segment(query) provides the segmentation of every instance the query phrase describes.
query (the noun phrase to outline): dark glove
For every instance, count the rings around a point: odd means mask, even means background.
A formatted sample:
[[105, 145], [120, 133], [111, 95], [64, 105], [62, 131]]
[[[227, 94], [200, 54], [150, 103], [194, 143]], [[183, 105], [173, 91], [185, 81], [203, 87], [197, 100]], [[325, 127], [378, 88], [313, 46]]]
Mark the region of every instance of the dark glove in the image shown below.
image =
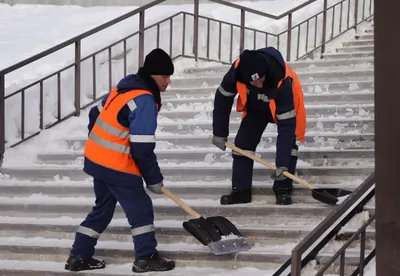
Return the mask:
[[157, 183], [159, 184], [147, 185], [146, 184], [147, 189], [153, 193], [158, 194], [163, 194], [163, 192], [161, 190], [162, 186], [163, 188], [163, 183]]
[[226, 149], [225, 143], [227, 142], [227, 137], [223, 137], [213, 136], [212, 143], [223, 151], [227, 150]]
[[271, 175], [271, 179], [278, 181], [281, 181], [287, 179], [287, 177], [282, 173], [289, 170], [287, 169], [289, 168], [283, 167], [278, 167]]

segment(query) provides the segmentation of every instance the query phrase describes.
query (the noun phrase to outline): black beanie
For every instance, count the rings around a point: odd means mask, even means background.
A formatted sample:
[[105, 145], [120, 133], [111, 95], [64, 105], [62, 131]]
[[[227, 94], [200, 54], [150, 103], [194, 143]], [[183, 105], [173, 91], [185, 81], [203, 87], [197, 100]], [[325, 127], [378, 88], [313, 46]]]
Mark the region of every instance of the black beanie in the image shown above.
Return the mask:
[[240, 59], [239, 66], [240, 72], [245, 81], [248, 83], [255, 81], [261, 78], [266, 75], [267, 71], [267, 65], [260, 53], [258, 53], [254, 50], [244, 50], [242, 54], [240, 55]]
[[143, 67], [146, 73], [150, 75], [169, 75], [167, 76], [173, 75], [174, 71], [174, 66], [172, 60], [168, 54], [163, 50], [159, 48], [157, 48], [153, 50], [146, 56]]

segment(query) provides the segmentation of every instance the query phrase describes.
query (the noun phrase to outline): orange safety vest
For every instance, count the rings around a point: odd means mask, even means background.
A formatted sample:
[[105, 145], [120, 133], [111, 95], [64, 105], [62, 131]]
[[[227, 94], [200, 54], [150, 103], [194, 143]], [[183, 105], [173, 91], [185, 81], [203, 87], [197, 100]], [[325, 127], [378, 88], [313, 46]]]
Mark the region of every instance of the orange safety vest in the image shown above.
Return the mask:
[[[278, 84], [278, 88], [287, 77], [291, 77], [293, 81], [292, 84], [292, 88], [294, 101], [294, 105], [296, 113], [296, 128], [295, 133], [300, 142], [304, 144], [304, 139], [306, 127], [306, 112], [304, 104], [304, 97], [302, 88], [300, 82], [296, 73], [289, 67], [288, 63], [285, 62], [286, 67], [285, 71], [286, 73], [284, 79], [280, 80]], [[236, 110], [239, 112], [243, 112], [242, 119], [247, 115], [247, 109], [246, 105], [247, 99], [247, 88], [245, 84], [240, 82], [236, 82], [236, 86], [239, 96], [237, 102]], [[271, 113], [275, 123], [279, 122], [276, 116], [276, 104], [274, 99], [269, 99]], [[238, 66], [241, 58], [238, 58], [234, 65], [235, 70]]]
[[89, 135], [84, 152], [84, 156], [93, 162], [104, 167], [125, 173], [135, 175], [142, 177], [140, 170], [130, 153], [130, 145], [129, 128], [123, 126], [118, 122], [117, 117], [120, 110], [133, 99], [141, 95], [146, 94], [152, 95], [152, 93], [146, 90], [134, 90], [118, 95], [117, 89], [115, 87], [108, 97], [103, 109], [101, 111]]

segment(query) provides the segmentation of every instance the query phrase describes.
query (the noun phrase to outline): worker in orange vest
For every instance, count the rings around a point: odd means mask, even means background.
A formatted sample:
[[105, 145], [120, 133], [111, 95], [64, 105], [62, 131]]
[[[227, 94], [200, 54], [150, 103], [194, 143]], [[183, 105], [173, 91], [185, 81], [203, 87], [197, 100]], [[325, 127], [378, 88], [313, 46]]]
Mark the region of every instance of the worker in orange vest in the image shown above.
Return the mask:
[[91, 108], [89, 115], [89, 136], [84, 151], [84, 171], [94, 179], [95, 206], [78, 228], [69, 258], [64, 266], [66, 270], [74, 271], [100, 269], [105, 267], [105, 261], [93, 258], [97, 240], [112, 220], [117, 202], [121, 205], [130, 225], [134, 244], [135, 258], [132, 270], [137, 273], [151, 271], [166, 271], [174, 269], [176, 263], [164, 259], [159, 256], [157, 250], [157, 241], [155, 236], [153, 207], [151, 199], [144, 189], [143, 179], [148, 190], [157, 194], [162, 194], [163, 178], [154, 152], [155, 146], [155, 133], [157, 126], [157, 117], [161, 104], [161, 97], [160, 93], [165, 91], [170, 82], [170, 77], [174, 71], [174, 66], [169, 55], [161, 49], [155, 49], [146, 56], [143, 67], [139, 68], [137, 74], [131, 74], [123, 78], [111, 92], [103, 97], [102, 101], [98, 105]]
[[[275, 163], [277, 168], [270, 177], [274, 180], [273, 187], [277, 205], [288, 205], [292, 203], [291, 197], [293, 188], [293, 181], [282, 174], [286, 170], [294, 175], [296, 168], [298, 147], [296, 143], [296, 139], [303, 143], [306, 126], [306, 114], [302, 87], [296, 74], [284, 60], [280, 52], [271, 46], [256, 50], [245, 50], [233, 64], [225, 75], [215, 94], [213, 114], [213, 139], [212, 143], [222, 150], [226, 149], [225, 144], [229, 134], [229, 118], [235, 96], [238, 95], [236, 110], [243, 113], [241, 123], [235, 139], [235, 144], [238, 148], [254, 153], [269, 122], [277, 125], [276, 159]], [[221, 196], [221, 204], [225, 205], [229, 204], [248, 203], [252, 201], [252, 196], [251, 192], [254, 160], [233, 151], [232, 190], [229, 194]]]

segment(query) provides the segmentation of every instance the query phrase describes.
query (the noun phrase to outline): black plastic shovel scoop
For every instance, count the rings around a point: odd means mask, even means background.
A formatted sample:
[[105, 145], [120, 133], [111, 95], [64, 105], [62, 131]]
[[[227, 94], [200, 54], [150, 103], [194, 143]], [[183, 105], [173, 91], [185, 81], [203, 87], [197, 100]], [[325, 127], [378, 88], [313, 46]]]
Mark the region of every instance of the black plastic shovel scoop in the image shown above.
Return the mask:
[[216, 216], [205, 218], [203, 217], [182, 201], [174, 194], [162, 186], [162, 192], [168, 197], [176, 203], [189, 214], [194, 218], [184, 222], [183, 225], [184, 229], [196, 238], [200, 242], [204, 245], [209, 247], [215, 255], [221, 255], [240, 252], [243, 251], [247, 251], [251, 249], [250, 245], [247, 242], [242, 236], [238, 229], [227, 219], [221, 216]]
[[[341, 189], [333, 188], [317, 188], [310, 184], [304, 180], [297, 177], [293, 175], [288, 172], [284, 172], [283, 174], [288, 177], [311, 190], [313, 198], [323, 203], [330, 205], [336, 205], [338, 201], [338, 197], [346, 196], [353, 192]], [[227, 142], [226, 141], [225, 146], [239, 153], [272, 169], [275, 170], [276, 166], [260, 158], [241, 149]]]

